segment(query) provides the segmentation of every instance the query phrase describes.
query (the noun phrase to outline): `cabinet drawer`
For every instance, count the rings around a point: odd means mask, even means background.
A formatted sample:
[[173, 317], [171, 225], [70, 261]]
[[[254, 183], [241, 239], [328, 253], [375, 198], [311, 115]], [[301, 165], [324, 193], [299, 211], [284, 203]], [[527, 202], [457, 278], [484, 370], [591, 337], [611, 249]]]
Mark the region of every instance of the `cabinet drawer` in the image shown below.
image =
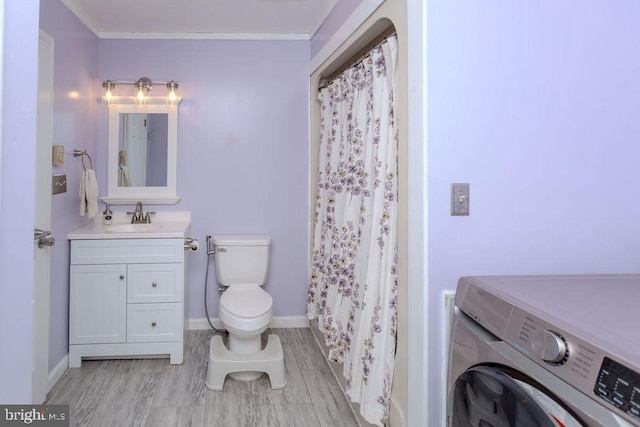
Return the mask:
[[106, 239], [102, 240], [71, 240], [70, 264], [106, 264], [129, 263], [154, 263], [183, 262], [184, 252], [183, 239]]
[[172, 302], [181, 302], [183, 293], [182, 289], [183, 265], [175, 263], [173, 264], [130, 264], [127, 269], [128, 273], [128, 283], [127, 291], [129, 303], [149, 303]]
[[160, 304], [127, 304], [127, 342], [151, 342], [178, 341], [182, 340], [182, 320], [183, 316], [181, 303], [164, 303]]

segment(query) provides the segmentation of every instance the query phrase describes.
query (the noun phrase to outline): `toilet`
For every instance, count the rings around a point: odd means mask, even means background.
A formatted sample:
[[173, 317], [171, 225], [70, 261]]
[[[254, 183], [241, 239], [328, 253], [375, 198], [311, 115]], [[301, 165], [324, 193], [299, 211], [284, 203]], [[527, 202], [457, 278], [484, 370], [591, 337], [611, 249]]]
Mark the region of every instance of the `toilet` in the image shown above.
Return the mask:
[[272, 297], [261, 288], [267, 280], [269, 267], [271, 237], [264, 235], [218, 235], [213, 237], [215, 253], [214, 258], [215, 273], [217, 281], [225, 290], [220, 297], [219, 308], [219, 317], [228, 333], [227, 348], [219, 334], [211, 338], [208, 373], [206, 386], [212, 390], [222, 390], [226, 374], [238, 381], [251, 381], [259, 378], [267, 372], [273, 389], [285, 388], [286, 384], [282, 347], [279, 337], [274, 334], [269, 334], [266, 346], [262, 346], [262, 334], [267, 328], [272, 318]]

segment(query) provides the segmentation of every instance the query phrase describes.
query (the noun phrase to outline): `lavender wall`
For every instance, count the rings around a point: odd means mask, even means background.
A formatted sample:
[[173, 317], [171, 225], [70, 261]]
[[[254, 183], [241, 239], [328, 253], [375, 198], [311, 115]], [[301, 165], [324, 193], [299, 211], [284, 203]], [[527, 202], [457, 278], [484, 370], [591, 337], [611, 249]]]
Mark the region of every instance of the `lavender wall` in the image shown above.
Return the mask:
[[5, 2], [4, 24], [2, 126], [0, 181], [0, 271], [2, 275], [0, 282], [0, 364], [0, 402], [6, 404], [31, 402], [32, 349], [33, 243], [35, 168], [38, 43], [38, 0], [10, 0]]
[[[145, 75], [159, 83], [174, 79], [180, 82], [179, 94], [184, 98], [179, 108], [178, 141], [178, 195], [182, 197], [177, 205], [149, 207], [155, 209], [187, 210], [192, 212], [192, 237], [198, 238], [204, 248], [206, 235], [228, 233], [267, 233], [273, 238], [270, 276], [265, 288], [274, 298], [274, 316], [303, 316], [306, 308], [308, 228], [308, 68], [309, 42], [300, 41], [129, 40], [100, 40], [100, 77], [129, 82]], [[190, 318], [204, 318], [203, 293], [207, 254], [202, 250], [192, 255], [190, 270]], [[107, 106], [99, 108], [98, 151], [98, 180], [106, 183]], [[212, 267], [209, 306], [211, 316], [217, 316], [218, 292]], [[163, 85], [158, 83], [150, 93], [155, 96], [165, 96]], [[133, 88], [119, 85], [117, 95], [133, 94]]]
[[344, 23], [363, 0], [338, 0], [332, 11], [327, 18], [313, 36], [311, 42], [310, 56], [312, 59]]
[[[637, 19], [640, 14], [640, 4], [634, 0], [604, 3], [596, 1], [536, 2], [456, 2], [433, 0], [428, 3], [428, 98], [429, 288], [429, 385], [430, 403], [440, 399], [441, 391], [437, 373], [441, 372], [440, 347], [441, 316], [440, 291], [455, 288], [459, 276], [484, 274], [567, 273], [637, 273], [640, 259], [640, 203], [634, 195], [633, 184], [640, 181], [639, 155], [640, 60], [636, 54], [640, 34]], [[449, 216], [449, 186], [451, 182], [471, 182], [471, 215], [465, 218]], [[429, 410], [429, 425], [438, 425], [440, 417], [438, 404]]]
[[[63, 173], [67, 174], [67, 192], [52, 197], [52, 230], [57, 243], [51, 250], [50, 331], [49, 369], [52, 369], [68, 352], [69, 267], [69, 242], [66, 237], [69, 232], [82, 226], [90, 220], [86, 217], [79, 216], [78, 184], [82, 170], [82, 159], [71, 156], [74, 149], [87, 150], [95, 163], [100, 160], [96, 154], [97, 114], [97, 100], [101, 94], [96, 78], [98, 65], [98, 39], [61, 2], [57, 1], [42, 1], [40, 12], [40, 27], [54, 38], [54, 63], [53, 144], [63, 145], [65, 149], [64, 165], [53, 167], [53, 174]], [[84, 161], [88, 167], [90, 162]]]

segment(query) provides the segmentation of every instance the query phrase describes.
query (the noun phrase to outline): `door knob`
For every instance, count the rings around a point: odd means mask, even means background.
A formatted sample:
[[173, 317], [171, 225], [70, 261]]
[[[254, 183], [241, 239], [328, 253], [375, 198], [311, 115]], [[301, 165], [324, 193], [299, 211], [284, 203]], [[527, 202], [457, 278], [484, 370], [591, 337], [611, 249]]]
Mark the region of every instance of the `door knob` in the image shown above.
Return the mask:
[[55, 245], [55, 238], [51, 237], [51, 231], [43, 230], [36, 228], [34, 230], [34, 238], [38, 243], [38, 247], [41, 248], [48, 246], [50, 247]]
[[34, 240], [39, 240], [40, 238], [49, 236], [51, 233], [51, 231], [41, 230], [43, 229], [34, 228]]
[[38, 239], [38, 246], [39, 248], [43, 248], [44, 246], [48, 246], [50, 247], [55, 245], [55, 238], [51, 237], [42, 237]]

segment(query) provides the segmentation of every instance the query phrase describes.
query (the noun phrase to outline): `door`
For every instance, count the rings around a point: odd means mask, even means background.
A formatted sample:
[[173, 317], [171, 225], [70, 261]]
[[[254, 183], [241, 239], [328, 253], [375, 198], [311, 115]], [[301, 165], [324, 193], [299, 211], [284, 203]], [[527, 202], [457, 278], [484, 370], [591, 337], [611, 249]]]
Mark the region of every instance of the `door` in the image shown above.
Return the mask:
[[33, 314], [33, 352], [32, 397], [33, 403], [40, 404], [44, 402], [48, 388], [49, 322], [50, 255], [51, 251], [50, 247], [54, 241], [49, 234], [51, 229], [52, 165], [52, 158], [53, 68], [54, 42], [50, 36], [41, 30], [39, 40], [38, 91], [37, 124], [36, 169], [34, 244], [34, 271]]
[[452, 396], [453, 401], [451, 407], [451, 427], [579, 427], [587, 425], [578, 420], [559, 400], [535, 381], [522, 375], [505, 368], [478, 366], [470, 369], [457, 379]]
[[[2, 196], [1, 191], [1, 180], [2, 176], [1, 172], [2, 156], [2, 110], [3, 88], [3, 68], [0, 63], [0, 207], [1, 205], [1, 200]], [[0, 0], [0, 61], [4, 58], [4, 53], [3, 49], [4, 41], [4, 0]]]
[[146, 186], [147, 152], [147, 142], [148, 138], [147, 127], [147, 114], [129, 114], [125, 115], [125, 137], [126, 163], [129, 170], [131, 187], [142, 187]]

